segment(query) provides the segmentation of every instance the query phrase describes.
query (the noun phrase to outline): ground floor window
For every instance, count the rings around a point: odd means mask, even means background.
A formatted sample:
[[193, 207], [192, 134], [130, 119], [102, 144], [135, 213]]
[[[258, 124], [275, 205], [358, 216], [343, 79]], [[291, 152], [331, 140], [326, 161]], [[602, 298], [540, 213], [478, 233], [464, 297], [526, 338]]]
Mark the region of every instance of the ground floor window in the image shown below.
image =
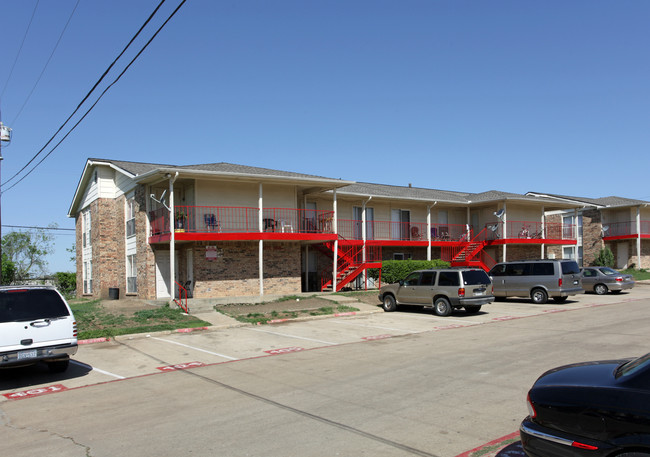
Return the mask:
[[136, 260], [136, 255], [127, 255], [127, 288], [126, 293], [137, 293], [137, 283]]
[[579, 266], [583, 266], [583, 250], [582, 246], [577, 247], [575, 246], [564, 246], [563, 249], [563, 259], [572, 259], [577, 262]]
[[86, 260], [83, 264], [83, 294], [92, 294], [92, 262]]
[[409, 253], [393, 253], [393, 260], [410, 260], [412, 257], [413, 256]]

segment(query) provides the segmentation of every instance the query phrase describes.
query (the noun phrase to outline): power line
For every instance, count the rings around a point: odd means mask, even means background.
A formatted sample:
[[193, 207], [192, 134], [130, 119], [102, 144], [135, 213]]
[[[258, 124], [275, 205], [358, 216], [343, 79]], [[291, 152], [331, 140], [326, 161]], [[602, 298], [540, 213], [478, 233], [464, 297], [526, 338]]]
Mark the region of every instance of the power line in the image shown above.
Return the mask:
[[[130, 67], [139, 57], [160, 32], [173, 17], [184, 4], [187, 0], [183, 0], [172, 13], [156, 31], [153, 35], [124, 69], [110, 85], [102, 92], [98, 98], [71, 129], [66, 134], [38, 163], [17, 181], [11, 186], [0, 193], [0, 196], [14, 187], [28, 176], [56, 150], [61, 143], [70, 135], [92, 110], [113, 85], [117, 83]], [[30, 164], [42, 150], [29, 161]]]
[[20, 55], [27, 36], [29, 31], [36, 12], [38, 6], [41, 0], [37, 0], [29, 22], [20, 46], [13, 63], [8, 77], [6, 82], [0, 95], [1, 99], [3, 97], [10, 80]]
[[2, 227], [12, 228], [29, 229], [47, 230], [60, 231], [74, 231], [77, 229], [71, 228], [48, 227], [32, 226], [28, 226], [8, 225], [4, 225], [3, 223]]
[[74, 7], [59, 37], [53, 49], [40, 74], [31, 90], [23, 104], [14, 118], [11, 124], [14, 125], [33, 94], [35, 90], [46, 70], [59, 45], [78, 6], [81, 0], [77, 0], [77, 2]]
[[[99, 85], [113, 67], [152, 19], [166, 0], [161, 0], [157, 6], [140, 28], [120, 53], [113, 61], [90, 90], [81, 101], [72, 113], [51, 137], [46, 143], [22, 168], [0, 186], [5, 186], [14, 179], [30, 165], [48, 146], [78, 111]], [[45, 156], [45, 158], [36, 164], [33, 169], [12, 186], [11, 185], [10, 189], [32, 172], [48, 156], [57, 148], [61, 141]], [[155, 37], [162, 28], [176, 13], [185, 2], [187, 0], [183, 0], [182, 2], [159, 29], [154, 36]], [[69, 135], [79, 123], [77, 123], [66, 135], [63, 139]], [[94, 105], [84, 114], [84, 118], [94, 106]], [[106, 91], [105, 90], [95, 103], [96, 104]], [[151, 39], [145, 46], [145, 49], [151, 41]], [[138, 53], [138, 57], [142, 52], [144, 48]], [[116, 79], [109, 88], [117, 81]], [[122, 76], [123, 72], [118, 78]]]

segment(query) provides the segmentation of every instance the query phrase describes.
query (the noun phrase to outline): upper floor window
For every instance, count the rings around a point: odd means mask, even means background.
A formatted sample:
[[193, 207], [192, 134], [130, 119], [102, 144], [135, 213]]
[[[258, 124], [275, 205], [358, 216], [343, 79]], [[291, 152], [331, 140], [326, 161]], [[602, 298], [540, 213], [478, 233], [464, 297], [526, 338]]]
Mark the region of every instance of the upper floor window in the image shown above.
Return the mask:
[[87, 210], [82, 211], [82, 247], [86, 247], [90, 246], [91, 242], [91, 214], [89, 209], [85, 209]]
[[135, 198], [130, 198], [126, 200], [126, 237], [135, 236]]

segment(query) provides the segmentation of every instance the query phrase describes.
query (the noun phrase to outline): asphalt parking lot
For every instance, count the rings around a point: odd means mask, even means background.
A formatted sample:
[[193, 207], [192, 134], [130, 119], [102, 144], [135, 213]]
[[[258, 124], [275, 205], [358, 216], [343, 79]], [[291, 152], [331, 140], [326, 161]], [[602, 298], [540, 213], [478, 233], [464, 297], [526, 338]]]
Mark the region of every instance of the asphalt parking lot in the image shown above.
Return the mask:
[[277, 355], [323, 347], [365, 342], [427, 332], [438, 332], [456, 328], [476, 326], [545, 314], [600, 306], [650, 297], [650, 286], [641, 286], [626, 294], [601, 296], [586, 294], [574, 297], [563, 305], [550, 302], [544, 305], [535, 305], [526, 300], [515, 299], [486, 305], [479, 314], [467, 315], [460, 309], [448, 317], [437, 317], [428, 310], [416, 307], [400, 308], [397, 312], [386, 313], [377, 306], [362, 306], [361, 312], [342, 316], [258, 326], [243, 325], [237, 326], [212, 327], [207, 330], [168, 332], [122, 336], [109, 341], [81, 343], [67, 373], [51, 375], [45, 366], [36, 366], [0, 372], [0, 402], [23, 397], [26, 391], [36, 394], [49, 391], [53, 384], [66, 389], [202, 366]]
[[[268, 415], [259, 441], [248, 439], [246, 453], [223, 452], [219, 455], [289, 455], [282, 450], [264, 450], [264, 443], [276, 436], [292, 437], [299, 429], [313, 437], [323, 432], [341, 436], [341, 455], [357, 455], [370, 444], [376, 455], [412, 455], [456, 456], [491, 455], [484, 450], [510, 446], [525, 412], [524, 396], [535, 377], [561, 360], [575, 361], [598, 353], [636, 355], [646, 332], [642, 319], [650, 299], [650, 286], [640, 286], [625, 294], [601, 296], [586, 294], [562, 304], [535, 305], [522, 299], [490, 304], [478, 314], [466, 315], [461, 310], [445, 318], [435, 316], [429, 311], [411, 307], [389, 314], [369, 305], [356, 314], [262, 326], [216, 327], [203, 331], [124, 336], [112, 341], [81, 345], [67, 373], [53, 375], [40, 366], [0, 371], [0, 424], [4, 416], [27, 430], [48, 423], [47, 414], [56, 414], [64, 399], [73, 399], [86, 407], [86, 414], [102, 417], [103, 427], [125, 431], [133, 427], [128, 421], [147, 422], [163, 413], [178, 419], [165, 408], [181, 396], [179, 389], [188, 391], [187, 404], [177, 405], [179, 413], [186, 408], [206, 421], [214, 412], [200, 410], [217, 401], [221, 415], [239, 419], [242, 405]], [[57, 433], [94, 443], [106, 439], [83, 419], [70, 417]], [[235, 438], [242, 426], [221, 424], [227, 438], [220, 437], [222, 451], [242, 444]], [[635, 309], [627, 318], [635, 328], [607, 327], [611, 316], [628, 306]], [[151, 456], [162, 449], [141, 434], [129, 435], [128, 441], [142, 446]], [[545, 340], [543, 358], [515, 360], [518, 354], [540, 353], [534, 339]], [[469, 419], [502, 409], [502, 417], [490, 416], [492, 421]], [[319, 445], [311, 443], [304, 455], [336, 455], [316, 452]], [[286, 427], [276, 424], [279, 410], [287, 418]], [[402, 373], [399, 389], [392, 378], [397, 372]], [[205, 440], [198, 427], [193, 440]], [[111, 407], [112, 402], [121, 402], [123, 412]], [[432, 428], [440, 432], [429, 436], [421, 432]], [[451, 392], [442, 382], [460, 387]], [[134, 402], [143, 415], [129, 409]], [[356, 439], [349, 435], [353, 423]], [[228, 389], [237, 395], [224, 397]], [[107, 442], [102, 455], [113, 445]], [[632, 343], [634, 354], [626, 353]], [[261, 409], [250, 402], [267, 405]], [[314, 419], [319, 432], [312, 431]], [[208, 396], [203, 402], [196, 394]], [[328, 419], [317, 419], [315, 412]], [[305, 418], [295, 422], [296, 414]], [[206, 384], [218, 387], [206, 390]]]

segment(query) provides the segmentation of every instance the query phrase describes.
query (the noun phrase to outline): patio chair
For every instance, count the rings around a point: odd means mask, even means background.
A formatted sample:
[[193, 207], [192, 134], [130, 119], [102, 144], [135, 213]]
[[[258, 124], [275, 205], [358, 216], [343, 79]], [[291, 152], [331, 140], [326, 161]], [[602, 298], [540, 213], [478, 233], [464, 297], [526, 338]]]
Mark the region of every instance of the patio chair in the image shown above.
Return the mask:
[[205, 214], [204, 217], [204, 221], [205, 225], [209, 232], [216, 229], [219, 228], [219, 224], [216, 219], [216, 215], [209, 213], [211, 214]]
[[421, 239], [421, 235], [417, 226], [412, 226], [411, 229], [411, 239], [414, 240], [419, 240]]

